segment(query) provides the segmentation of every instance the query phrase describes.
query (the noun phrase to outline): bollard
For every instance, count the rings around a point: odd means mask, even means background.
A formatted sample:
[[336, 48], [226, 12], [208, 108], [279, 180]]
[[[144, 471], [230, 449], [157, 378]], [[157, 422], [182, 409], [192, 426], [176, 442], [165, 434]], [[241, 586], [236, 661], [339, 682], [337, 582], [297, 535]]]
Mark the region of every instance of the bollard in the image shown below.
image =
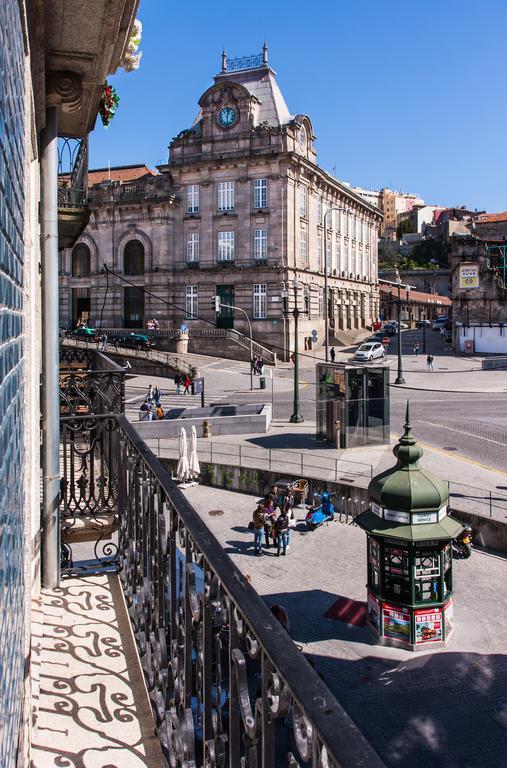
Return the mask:
[[203, 421], [202, 425], [202, 429], [203, 433], [202, 436], [208, 438], [212, 436], [211, 422], [207, 419]]

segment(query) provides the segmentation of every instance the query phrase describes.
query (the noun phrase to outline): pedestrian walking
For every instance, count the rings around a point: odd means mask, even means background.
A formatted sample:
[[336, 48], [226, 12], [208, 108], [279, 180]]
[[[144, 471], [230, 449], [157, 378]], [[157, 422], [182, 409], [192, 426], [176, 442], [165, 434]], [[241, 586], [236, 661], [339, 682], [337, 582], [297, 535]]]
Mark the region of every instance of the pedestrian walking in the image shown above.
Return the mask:
[[262, 356], [259, 356], [257, 365], [259, 374], [261, 377], [264, 373], [264, 361]]
[[254, 554], [259, 557], [262, 553], [262, 536], [264, 529], [264, 505], [260, 502], [253, 514], [252, 525], [253, 523], [254, 539]]
[[186, 374], [184, 381], [184, 395], [190, 394], [191, 392], [191, 385], [192, 383], [190, 378], [188, 374]]
[[154, 389], [153, 392], [153, 397], [157, 406], [160, 406], [161, 402], [161, 393], [157, 385]]
[[280, 556], [281, 551], [285, 557], [288, 544], [289, 534], [289, 519], [285, 505], [280, 514], [276, 520], [275, 527], [277, 538], [277, 556]]
[[257, 372], [258, 360], [257, 356], [254, 356], [251, 362], [251, 366], [253, 375], [255, 375]]
[[414, 353], [416, 356], [417, 357], [419, 352], [419, 348], [420, 348], [419, 342], [416, 342], [414, 346]]
[[152, 399], [149, 404], [149, 408], [150, 408], [148, 416], [148, 421], [152, 421], [157, 419], [157, 407], [154, 400]]
[[179, 371], [177, 371], [174, 377], [174, 382], [176, 386], [176, 395], [179, 395], [180, 393], [182, 382], [182, 377]]
[[292, 368], [294, 368], [295, 362], [294, 354], [292, 351], [290, 355], [290, 360]]
[[429, 352], [426, 360], [427, 370], [432, 371], [433, 371], [433, 357], [430, 352]]
[[333, 346], [330, 350], [330, 354], [331, 362], [334, 363], [335, 361], [335, 355], [336, 355], [334, 347]]
[[148, 388], [147, 399], [149, 401], [151, 401], [153, 398], [153, 386], [151, 383]]
[[263, 506], [265, 542], [266, 548], [270, 548], [269, 536], [274, 534], [275, 513], [275, 509], [274, 504], [271, 498], [268, 495], [264, 500]]

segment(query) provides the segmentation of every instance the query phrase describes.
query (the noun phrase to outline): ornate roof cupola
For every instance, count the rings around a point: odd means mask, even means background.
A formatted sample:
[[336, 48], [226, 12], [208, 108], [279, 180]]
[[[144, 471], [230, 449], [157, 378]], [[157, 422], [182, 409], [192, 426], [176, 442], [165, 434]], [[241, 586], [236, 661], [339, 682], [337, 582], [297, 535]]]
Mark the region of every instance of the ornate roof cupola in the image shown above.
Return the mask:
[[397, 461], [396, 465], [373, 478], [368, 489], [372, 507], [357, 517], [355, 521], [367, 534], [368, 584], [368, 625], [382, 644], [401, 645], [415, 651], [429, 643], [436, 646], [445, 644], [453, 628], [452, 575], [452, 560], [451, 541], [462, 532], [464, 526], [448, 514], [448, 489], [446, 483], [422, 467], [419, 462], [423, 454], [412, 433], [409, 404], [407, 404], [404, 432], [393, 451]]

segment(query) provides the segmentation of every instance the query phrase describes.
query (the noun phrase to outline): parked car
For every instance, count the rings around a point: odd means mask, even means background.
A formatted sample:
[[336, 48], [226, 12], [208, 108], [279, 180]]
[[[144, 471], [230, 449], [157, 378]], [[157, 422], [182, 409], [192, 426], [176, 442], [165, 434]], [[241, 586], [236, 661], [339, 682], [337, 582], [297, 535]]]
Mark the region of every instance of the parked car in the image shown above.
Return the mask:
[[439, 331], [445, 326], [448, 321], [447, 317], [441, 316], [443, 317], [437, 317], [434, 321], [432, 325], [432, 329], [435, 331]]
[[420, 319], [415, 322], [416, 329], [417, 328], [430, 327], [432, 324], [431, 320], [427, 319]]
[[386, 354], [383, 344], [379, 342], [368, 342], [361, 345], [355, 353], [354, 358], [355, 360], [363, 362], [368, 362], [374, 359], [380, 358], [384, 358]]
[[448, 343], [452, 343], [453, 339], [453, 336], [451, 328], [443, 328], [440, 333], [441, 333], [441, 337], [444, 341]]
[[70, 338], [85, 340], [85, 341], [92, 342], [96, 341], [96, 330], [85, 326], [82, 326], [76, 329], [75, 329], [68, 334]]
[[397, 334], [398, 327], [396, 322], [394, 321], [384, 325], [382, 331], [384, 335], [393, 336]]
[[152, 348], [154, 345], [154, 341], [145, 334], [133, 332], [125, 336], [115, 338], [112, 342], [116, 345], [132, 348], [139, 350]]
[[382, 330], [375, 333], [366, 339], [365, 342], [380, 342], [382, 343], [384, 338], [386, 337], [386, 333]]

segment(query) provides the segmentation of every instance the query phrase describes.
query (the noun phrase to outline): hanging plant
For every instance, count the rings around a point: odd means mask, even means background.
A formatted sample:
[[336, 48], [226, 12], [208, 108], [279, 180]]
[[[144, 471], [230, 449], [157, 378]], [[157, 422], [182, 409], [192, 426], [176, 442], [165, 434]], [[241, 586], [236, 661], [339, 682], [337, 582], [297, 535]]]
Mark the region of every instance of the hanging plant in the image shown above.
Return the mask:
[[107, 128], [115, 114], [120, 100], [118, 95], [113, 86], [106, 81], [102, 93], [99, 110], [100, 117], [105, 128]]
[[138, 50], [141, 41], [142, 33], [142, 24], [137, 18], [134, 23], [130, 39], [123, 58], [120, 64], [128, 73], [139, 68], [142, 52]]

